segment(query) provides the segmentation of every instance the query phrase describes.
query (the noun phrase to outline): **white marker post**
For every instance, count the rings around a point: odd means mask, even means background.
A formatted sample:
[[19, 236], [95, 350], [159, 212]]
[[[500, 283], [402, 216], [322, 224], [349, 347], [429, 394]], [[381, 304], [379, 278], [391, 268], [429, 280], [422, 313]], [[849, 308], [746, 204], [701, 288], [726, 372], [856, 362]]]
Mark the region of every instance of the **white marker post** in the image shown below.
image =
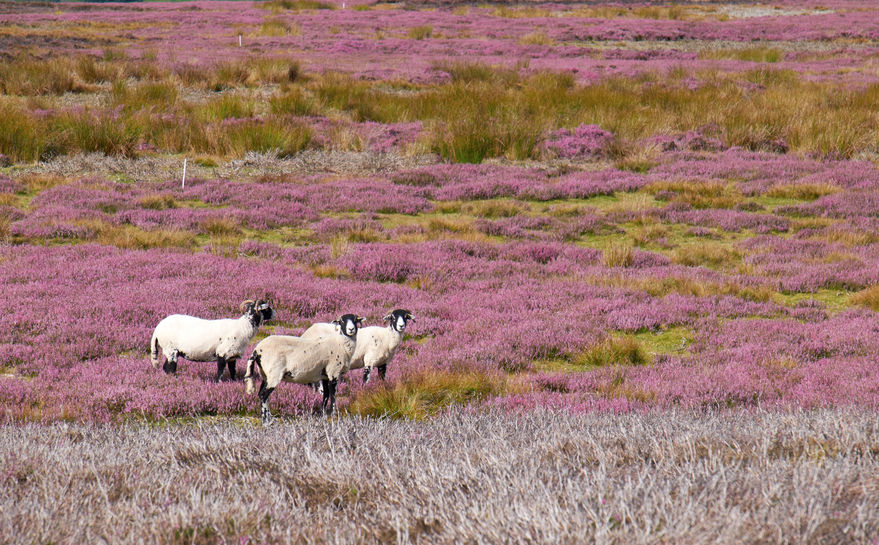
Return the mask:
[[187, 160], [185, 157], [184, 161], [183, 170], [183, 175], [181, 185], [181, 189], [185, 189], [186, 168], [187, 166]]
[[242, 47], [242, 37], [241, 33], [239, 33], [238, 38], [239, 43], [239, 47]]

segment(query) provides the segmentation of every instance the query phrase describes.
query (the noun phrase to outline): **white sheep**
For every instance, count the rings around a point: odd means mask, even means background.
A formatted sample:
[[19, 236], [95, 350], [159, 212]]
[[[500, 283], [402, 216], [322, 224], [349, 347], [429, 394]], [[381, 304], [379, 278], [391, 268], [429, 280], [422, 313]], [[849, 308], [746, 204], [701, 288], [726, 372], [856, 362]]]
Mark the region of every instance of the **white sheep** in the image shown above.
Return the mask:
[[[414, 321], [414, 317], [407, 309], [396, 309], [382, 319], [389, 324], [385, 327], [375, 326], [361, 328], [358, 333], [355, 351], [350, 364], [350, 370], [364, 368], [363, 383], [368, 382], [372, 370], [377, 369], [381, 380], [385, 379], [387, 365], [390, 363], [402, 341], [406, 327], [409, 321]], [[316, 323], [311, 326], [302, 334], [301, 339], [317, 339], [332, 333], [332, 324]]]
[[237, 319], [228, 319], [208, 320], [186, 315], [175, 314], [162, 319], [154, 330], [151, 342], [151, 361], [154, 368], [158, 368], [160, 349], [166, 360], [163, 365], [164, 371], [169, 374], [176, 373], [178, 357], [194, 361], [217, 361], [217, 382], [221, 378], [225, 367], [228, 367], [231, 381], [236, 378], [236, 361], [256, 333], [262, 322], [272, 319], [275, 315], [270, 300], [261, 300], [254, 301], [245, 301], [241, 304], [242, 316]]
[[267, 399], [282, 380], [302, 384], [310, 384], [320, 380], [323, 388], [323, 409], [326, 414], [331, 414], [334, 408], [336, 385], [339, 378], [347, 371], [355, 349], [357, 334], [363, 319], [353, 314], [345, 314], [331, 324], [334, 329], [333, 334], [311, 339], [305, 339], [293, 336], [272, 335], [259, 342], [247, 362], [245, 377], [246, 392], [251, 395], [254, 391], [254, 368], [258, 369], [262, 381], [259, 390], [259, 396], [261, 403], [261, 416], [264, 423], [269, 424], [271, 417]]

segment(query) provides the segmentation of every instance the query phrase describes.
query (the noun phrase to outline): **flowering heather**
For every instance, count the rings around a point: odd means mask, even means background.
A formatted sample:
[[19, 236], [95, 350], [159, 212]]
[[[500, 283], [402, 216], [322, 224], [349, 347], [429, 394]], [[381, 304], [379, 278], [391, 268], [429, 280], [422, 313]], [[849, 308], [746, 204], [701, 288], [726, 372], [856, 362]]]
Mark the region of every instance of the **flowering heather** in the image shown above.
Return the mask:
[[[29, 309], [0, 318], [0, 417], [5, 421], [100, 421], [253, 414], [258, 403], [234, 383], [209, 383], [212, 364], [183, 362], [177, 377], [167, 377], [147, 364], [147, 340], [158, 319], [179, 312], [211, 318], [236, 316], [240, 300], [271, 295], [279, 313], [265, 333], [299, 333], [312, 322], [354, 310], [375, 325], [390, 308], [407, 307], [418, 317], [382, 384], [360, 385], [360, 372], [340, 388], [340, 410], [349, 414], [424, 417], [456, 405], [622, 412], [657, 408], [877, 406], [874, 329], [879, 260], [875, 111], [876, 6], [865, 2], [680, 5], [525, 4], [516, 6], [344, 4], [277, 0], [265, 5], [219, 2], [70, 6], [19, 5], [0, 10], [0, 58], [0, 295], [6, 307]], [[289, 384], [276, 394], [280, 414], [310, 415], [319, 396]], [[181, 188], [179, 162], [185, 157], [192, 170]]]
[[562, 129], [551, 134], [544, 144], [546, 150], [560, 158], [572, 159], [577, 158], [595, 158], [607, 155], [614, 141], [614, 136], [609, 132], [595, 125], [581, 125], [571, 130]]

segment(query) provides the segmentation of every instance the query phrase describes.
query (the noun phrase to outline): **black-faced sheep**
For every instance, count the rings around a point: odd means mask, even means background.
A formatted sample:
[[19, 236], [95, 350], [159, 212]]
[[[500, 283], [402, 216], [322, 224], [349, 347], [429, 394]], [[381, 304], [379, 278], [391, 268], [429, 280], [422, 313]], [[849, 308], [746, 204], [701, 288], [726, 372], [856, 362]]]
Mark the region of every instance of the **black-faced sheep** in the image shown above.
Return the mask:
[[[387, 367], [392, 360], [403, 339], [404, 333], [409, 321], [414, 321], [414, 317], [407, 309], [396, 309], [382, 319], [388, 323], [386, 327], [376, 326], [364, 327], [359, 330], [354, 354], [351, 361], [350, 370], [364, 368], [363, 383], [367, 382], [373, 369], [377, 370], [380, 378], [384, 381]], [[327, 335], [332, 331], [330, 324], [319, 323], [311, 325], [300, 337], [306, 339], [317, 339]]]
[[240, 356], [263, 322], [272, 319], [275, 315], [270, 300], [245, 301], [241, 304], [242, 316], [237, 319], [228, 319], [208, 320], [186, 315], [175, 314], [164, 318], [155, 328], [151, 342], [151, 362], [154, 367], [158, 368], [160, 350], [166, 359], [163, 366], [164, 371], [170, 375], [176, 372], [178, 358], [202, 362], [217, 361], [217, 371], [216, 380], [219, 381], [227, 365], [231, 380], [236, 379], [236, 360]]
[[331, 323], [334, 329], [332, 334], [313, 339], [304, 339], [293, 336], [271, 335], [258, 343], [247, 363], [245, 377], [246, 392], [251, 395], [254, 391], [254, 370], [257, 369], [262, 380], [259, 390], [259, 396], [261, 403], [261, 415], [264, 423], [269, 423], [272, 417], [267, 403], [271, 394], [282, 380], [302, 384], [310, 384], [320, 380], [323, 388], [323, 409], [326, 414], [331, 414], [334, 408], [336, 385], [339, 378], [347, 371], [354, 353], [359, 326], [363, 319], [353, 314], [346, 314]]

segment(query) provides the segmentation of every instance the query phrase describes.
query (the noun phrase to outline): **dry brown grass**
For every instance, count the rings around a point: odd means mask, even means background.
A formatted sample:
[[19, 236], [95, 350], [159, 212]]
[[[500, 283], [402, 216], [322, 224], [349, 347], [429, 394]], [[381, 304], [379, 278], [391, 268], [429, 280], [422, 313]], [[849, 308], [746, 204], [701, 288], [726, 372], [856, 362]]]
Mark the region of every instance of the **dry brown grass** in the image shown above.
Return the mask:
[[871, 310], [879, 312], [879, 285], [875, 286], [872, 286], [856, 293], [851, 296], [850, 301], [853, 304], [871, 309]]
[[712, 181], [686, 180], [675, 180], [673, 181], [659, 181], [648, 184], [641, 190], [657, 197], [672, 202], [684, 203], [698, 209], [711, 208], [731, 208], [740, 203], [744, 199], [734, 184], [724, 184]]
[[[462, 213], [490, 219], [512, 217], [528, 212], [531, 208], [527, 203], [520, 201], [505, 199], [500, 200], [472, 201], [457, 207]], [[445, 207], [450, 203], [441, 203], [445, 206], [441, 211], [448, 213], [445, 211], [455, 207]]]
[[623, 244], [614, 244], [603, 251], [602, 258], [602, 264], [607, 267], [630, 267], [634, 261], [634, 254], [631, 246]]
[[352, 274], [346, 269], [330, 264], [321, 264], [319, 265], [315, 265], [310, 268], [314, 276], [321, 278], [349, 278]]
[[774, 186], [766, 192], [766, 196], [778, 198], [787, 198], [805, 200], [814, 200], [820, 197], [837, 193], [842, 190], [839, 186], [828, 183], [815, 183], [811, 184], [795, 184]]
[[194, 234], [187, 231], [160, 229], [145, 231], [129, 225], [115, 226], [99, 221], [89, 221], [82, 224], [95, 234], [95, 241], [99, 243], [126, 249], [173, 248], [191, 248], [195, 245], [196, 239]]
[[709, 242], [703, 242], [680, 247], [675, 250], [672, 255], [672, 261], [675, 263], [688, 266], [703, 266], [711, 268], [725, 268], [734, 267], [741, 259], [742, 255], [737, 249], [731, 248], [728, 244]]

